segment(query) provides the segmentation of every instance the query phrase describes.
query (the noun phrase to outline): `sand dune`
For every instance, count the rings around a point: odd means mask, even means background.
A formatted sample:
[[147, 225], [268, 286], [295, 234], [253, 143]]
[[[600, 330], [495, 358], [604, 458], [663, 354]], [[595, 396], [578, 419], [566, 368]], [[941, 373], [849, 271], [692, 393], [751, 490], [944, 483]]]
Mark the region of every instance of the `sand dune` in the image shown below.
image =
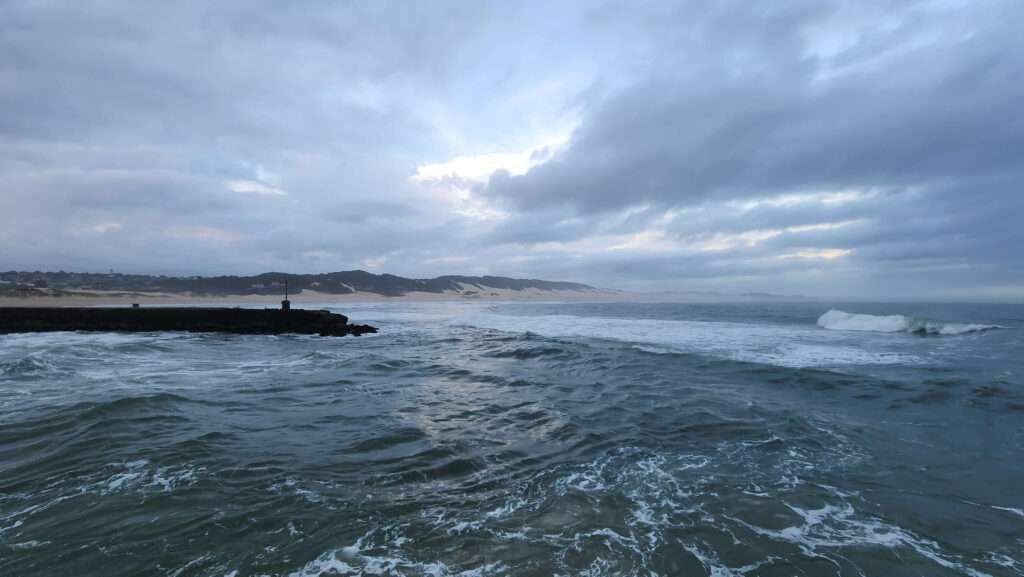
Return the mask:
[[[485, 287], [464, 287], [463, 292], [447, 291], [439, 293], [429, 292], [411, 292], [404, 295], [391, 297], [369, 292], [358, 292], [347, 294], [333, 294], [306, 290], [291, 296], [292, 306], [297, 308], [316, 305], [320, 306], [335, 303], [425, 301], [600, 301], [623, 300], [622, 293], [600, 290], [550, 290], [532, 289], [514, 290]], [[52, 296], [31, 295], [26, 297], [0, 296], [0, 306], [129, 306], [135, 302], [143, 306], [201, 305], [257, 305], [278, 306], [282, 297], [278, 295], [205, 295], [185, 293], [133, 293], [98, 291], [63, 291]]]

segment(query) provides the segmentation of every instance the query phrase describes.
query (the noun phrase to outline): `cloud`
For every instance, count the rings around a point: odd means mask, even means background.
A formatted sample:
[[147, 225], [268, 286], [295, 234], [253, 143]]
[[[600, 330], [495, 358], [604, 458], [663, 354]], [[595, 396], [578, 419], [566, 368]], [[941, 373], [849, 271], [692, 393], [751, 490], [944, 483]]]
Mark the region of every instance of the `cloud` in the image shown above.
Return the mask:
[[1019, 112], [1024, 42], [1016, 29], [1024, 7], [1013, 0], [801, 1], [769, 5], [740, 2], [653, 2], [635, 6], [571, 1], [554, 12], [541, 3], [402, 5], [387, 2], [313, 3], [298, 9], [286, 5], [69, 2], [0, 3], [0, 268], [118, 270], [183, 274], [251, 273], [266, 270], [322, 271], [374, 266], [397, 274], [487, 273], [559, 278], [627, 288], [735, 289], [868, 296], [935, 294], [1024, 297], [1024, 234], [1021, 230], [1024, 128]]
[[779, 254], [776, 258], [783, 259], [824, 260], [831, 261], [849, 255], [853, 252], [852, 249], [803, 249], [788, 253]]
[[560, 136], [521, 151], [501, 153], [492, 153], [458, 157], [439, 163], [429, 163], [417, 167], [413, 180], [417, 182], [446, 181], [464, 181], [486, 182], [493, 174], [500, 172], [510, 175], [522, 175], [532, 168], [550, 159], [568, 140], [568, 136]]
[[165, 233], [172, 238], [193, 239], [203, 241], [212, 241], [222, 243], [231, 243], [236, 242], [245, 238], [241, 234], [219, 228], [202, 226], [198, 227], [173, 227], [166, 229]]
[[115, 222], [107, 222], [103, 223], [98, 223], [88, 227], [88, 230], [100, 234], [104, 234], [117, 232], [122, 229], [122, 224]]
[[[867, 69], [823, 81], [817, 74], [823, 65], [800, 56], [807, 48], [784, 41], [751, 46], [748, 39], [738, 46], [724, 45], [683, 46], [681, 62], [668, 61], [653, 79], [631, 86], [608, 99], [582, 124], [563, 154], [520, 175], [498, 174], [491, 178], [485, 194], [526, 210], [536, 207], [567, 205], [587, 214], [645, 202], [669, 206], [750, 196], [797, 195], [816, 190], [868, 189], [878, 187], [928, 186], [960, 179], [1021, 170], [1009, 150], [1019, 149], [1024, 142], [1020, 126], [1006, 126], [1024, 92], [1014, 80], [1024, 53], [1007, 23], [993, 23], [969, 36], [926, 44]], [[685, 67], [699, 48], [720, 64], [690, 84], [673, 77], [676, 67]], [[730, 64], [738, 53], [753, 61], [751, 74]], [[799, 34], [799, 30], [779, 30], [780, 37]], [[724, 29], [713, 38], [731, 39]], [[928, 30], [907, 30], [906, 34], [925, 34]]]
[[232, 180], [225, 183], [227, 188], [233, 192], [254, 194], [262, 196], [286, 196], [286, 193], [282, 190], [257, 181], [247, 180]]

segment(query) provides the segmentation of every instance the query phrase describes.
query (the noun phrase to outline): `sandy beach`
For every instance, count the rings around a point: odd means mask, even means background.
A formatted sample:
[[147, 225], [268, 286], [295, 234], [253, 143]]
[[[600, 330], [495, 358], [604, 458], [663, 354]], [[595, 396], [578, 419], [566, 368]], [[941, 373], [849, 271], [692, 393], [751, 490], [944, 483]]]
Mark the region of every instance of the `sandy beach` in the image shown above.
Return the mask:
[[[205, 295], [186, 293], [136, 293], [93, 291], [62, 291], [45, 296], [38, 294], [23, 297], [17, 296], [0, 296], [0, 307], [53, 307], [130, 306], [137, 303], [141, 306], [168, 306], [183, 305], [206, 306], [237, 306], [256, 305], [279, 306], [282, 295]], [[474, 294], [451, 292], [436, 293], [428, 292], [411, 292], [404, 295], [391, 297], [369, 292], [358, 292], [347, 294], [335, 294], [306, 290], [289, 297], [294, 308], [311, 305], [378, 302], [537, 301], [603, 302], [629, 299], [625, 293], [601, 290], [583, 291], [555, 291], [534, 289], [510, 290], [488, 288]]]

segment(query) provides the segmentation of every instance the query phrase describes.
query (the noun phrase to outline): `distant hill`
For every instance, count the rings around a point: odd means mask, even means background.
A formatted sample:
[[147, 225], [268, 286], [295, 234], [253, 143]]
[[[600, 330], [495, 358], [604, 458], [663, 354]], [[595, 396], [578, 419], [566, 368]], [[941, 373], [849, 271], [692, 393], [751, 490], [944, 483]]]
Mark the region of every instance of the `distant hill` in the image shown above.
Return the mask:
[[386, 274], [375, 274], [360, 270], [353, 270], [319, 274], [291, 274], [270, 272], [251, 276], [178, 277], [108, 273], [29, 272], [23, 271], [0, 272], [0, 287], [27, 287], [63, 290], [123, 291], [165, 293], [188, 293], [200, 295], [282, 295], [286, 278], [290, 294], [299, 294], [305, 290], [331, 294], [371, 293], [392, 297], [402, 296], [411, 292], [472, 294], [493, 289], [517, 291], [531, 290], [550, 291], [596, 291], [593, 287], [579, 283], [487, 276], [444, 276], [428, 279], [415, 279]]

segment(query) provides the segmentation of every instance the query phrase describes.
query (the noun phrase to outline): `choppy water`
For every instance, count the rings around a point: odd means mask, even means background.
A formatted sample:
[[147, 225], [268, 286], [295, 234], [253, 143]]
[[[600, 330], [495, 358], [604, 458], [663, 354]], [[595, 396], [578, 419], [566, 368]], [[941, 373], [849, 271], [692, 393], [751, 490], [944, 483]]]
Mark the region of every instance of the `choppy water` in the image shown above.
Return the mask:
[[[996, 305], [828, 305], [395, 304], [346, 306], [342, 312], [383, 329], [380, 335], [338, 339], [292, 336], [49, 334], [0, 336], [0, 575], [312, 576], [317, 575], [879, 575], [1024, 575], [1024, 307]], [[1007, 328], [922, 338], [905, 331], [826, 330], [816, 320], [832, 307], [848, 312]]]

